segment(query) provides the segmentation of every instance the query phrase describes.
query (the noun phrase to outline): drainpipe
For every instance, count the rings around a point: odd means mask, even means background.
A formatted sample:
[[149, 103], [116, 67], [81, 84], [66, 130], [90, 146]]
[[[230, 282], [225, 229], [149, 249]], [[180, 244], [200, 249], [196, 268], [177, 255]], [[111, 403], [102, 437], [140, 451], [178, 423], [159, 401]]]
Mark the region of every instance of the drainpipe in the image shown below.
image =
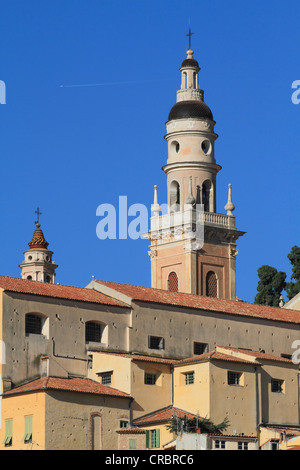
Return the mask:
[[170, 367], [171, 373], [171, 404], [173, 407], [174, 403], [174, 366], [172, 363]]
[[257, 440], [259, 446], [259, 427], [260, 423], [259, 410], [259, 390], [258, 375], [257, 366], [254, 367], [255, 373], [255, 386], [256, 404], [256, 422]]

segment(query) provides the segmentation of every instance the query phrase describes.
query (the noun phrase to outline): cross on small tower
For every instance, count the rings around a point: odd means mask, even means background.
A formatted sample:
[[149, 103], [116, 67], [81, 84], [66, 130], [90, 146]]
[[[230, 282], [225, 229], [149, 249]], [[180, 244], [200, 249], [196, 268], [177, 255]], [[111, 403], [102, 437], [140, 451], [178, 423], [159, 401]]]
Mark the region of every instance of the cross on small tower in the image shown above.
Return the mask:
[[191, 32], [191, 29], [189, 25], [189, 32], [186, 36], [190, 37], [189, 38], [189, 49], [191, 49], [191, 36], [195, 33]]
[[39, 218], [41, 214], [42, 216], [42, 214], [39, 209], [39, 207], [36, 208], [38, 209], [34, 212], [37, 214], [37, 222], [36, 220], [35, 224], [39, 224]]

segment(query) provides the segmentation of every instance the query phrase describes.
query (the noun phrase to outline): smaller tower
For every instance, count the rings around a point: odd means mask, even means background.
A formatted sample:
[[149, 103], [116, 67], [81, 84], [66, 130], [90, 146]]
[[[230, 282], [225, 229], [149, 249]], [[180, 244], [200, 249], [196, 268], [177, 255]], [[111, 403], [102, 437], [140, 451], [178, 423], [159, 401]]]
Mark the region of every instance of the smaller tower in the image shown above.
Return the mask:
[[36, 228], [33, 234], [32, 240], [28, 243], [30, 249], [24, 252], [24, 262], [18, 266], [21, 268], [21, 275], [23, 279], [36, 281], [53, 284], [55, 280], [55, 270], [58, 266], [53, 262], [52, 258], [53, 252], [47, 249], [49, 244], [45, 239], [43, 232], [40, 227], [40, 223], [35, 221]]

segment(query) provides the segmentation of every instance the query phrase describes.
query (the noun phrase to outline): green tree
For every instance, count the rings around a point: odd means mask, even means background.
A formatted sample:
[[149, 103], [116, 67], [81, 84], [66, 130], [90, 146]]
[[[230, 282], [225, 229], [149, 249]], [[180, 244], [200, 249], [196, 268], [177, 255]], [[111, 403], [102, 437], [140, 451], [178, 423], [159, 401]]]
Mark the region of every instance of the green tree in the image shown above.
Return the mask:
[[259, 279], [257, 290], [258, 292], [253, 303], [258, 304], [279, 307], [280, 296], [282, 292], [286, 286], [286, 273], [279, 271], [275, 268], [267, 265], [263, 265], [257, 270]]
[[292, 265], [292, 274], [291, 279], [295, 279], [295, 282], [291, 281], [286, 284], [286, 290], [289, 300], [294, 297], [294, 296], [300, 292], [300, 247], [296, 246], [293, 246], [289, 255], [288, 254], [288, 259], [289, 259]]
[[196, 432], [196, 429], [200, 429], [202, 433], [220, 434], [228, 428], [229, 424], [229, 420], [226, 416], [223, 421], [217, 425], [207, 418], [189, 418], [185, 415], [183, 418], [173, 417], [169, 424], [165, 426], [170, 432], [178, 434], [182, 431], [184, 432], [191, 433]]

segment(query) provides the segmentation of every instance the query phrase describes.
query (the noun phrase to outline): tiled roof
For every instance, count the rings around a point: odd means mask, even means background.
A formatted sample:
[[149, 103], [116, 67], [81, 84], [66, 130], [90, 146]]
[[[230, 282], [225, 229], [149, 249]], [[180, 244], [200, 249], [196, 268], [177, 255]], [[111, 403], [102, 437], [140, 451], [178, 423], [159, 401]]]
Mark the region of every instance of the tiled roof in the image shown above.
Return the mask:
[[85, 378], [69, 378], [47, 377], [43, 377], [24, 384], [7, 391], [2, 395], [5, 397], [11, 395], [36, 391], [47, 390], [52, 390], [74, 392], [93, 394], [125, 398], [131, 398], [130, 395], [99, 383], [93, 380]]
[[123, 303], [99, 292], [90, 289], [56, 284], [51, 284], [4, 276], [0, 276], [0, 287], [6, 291], [27, 294], [71, 300], [108, 305], [125, 307], [126, 305]]
[[163, 304], [202, 310], [207, 311], [219, 312], [227, 314], [237, 315], [256, 318], [300, 324], [300, 311], [264, 306], [245, 302], [219, 299], [214, 298], [183, 293], [174, 292], [146, 287], [97, 280], [96, 282], [126, 295], [134, 300], [159, 304]]
[[246, 349], [227, 347], [223, 347], [222, 345], [222, 349], [227, 350], [229, 355], [231, 351], [234, 355], [234, 353], [239, 353], [253, 357], [258, 359], [271, 361], [282, 362], [286, 363], [293, 364], [292, 360], [290, 359], [265, 353], [260, 351], [255, 351]]
[[117, 430], [116, 432], [122, 434], [145, 434], [146, 431], [143, 429], [139, 428], [135, 427], [137, 428], [122, 428]]
[[[152, 423], [168, 421], [175, 417], [182, 418], [186, 415], [188, 419], [197, 418], [197, 415], [175, 407], [171, 405], [170, 406], [163, 408], [147, 414], [135, 419], [133, 422], [136, 425], [144, 425]], [[200, 420], [201, 418], [198, 416]]]
[[233, 362], [249, 364], [253, 364], [257, 363], [255, 361], [250, 359], [248, 360], [227, 354], [221, 353], [216, 351], [212, 351], [212, 352], [205, 353], [200, 355], [193, 356], [176, 362], [176, 365], [180, 366], [181, 365], [200, 362], [213, 359], [214, 360], [220, 360], [228, 362]]
[[[177, 359], [165, 358], [147, 355], [137, 354], [131, 353], [133, 354], [127, 353], [121, 353], [113, 351], [114, 352], [106, 351], [94, 351], [98, 354], [114, 355], [120, 357], [127, 358], [133, 360], [145, 362], [156, 363], [167, 364], [169, 365], [174, 364], [179, 362], [179, 360]], [[89, 352], [93, 352], [93, 349], [89, 349]]]

